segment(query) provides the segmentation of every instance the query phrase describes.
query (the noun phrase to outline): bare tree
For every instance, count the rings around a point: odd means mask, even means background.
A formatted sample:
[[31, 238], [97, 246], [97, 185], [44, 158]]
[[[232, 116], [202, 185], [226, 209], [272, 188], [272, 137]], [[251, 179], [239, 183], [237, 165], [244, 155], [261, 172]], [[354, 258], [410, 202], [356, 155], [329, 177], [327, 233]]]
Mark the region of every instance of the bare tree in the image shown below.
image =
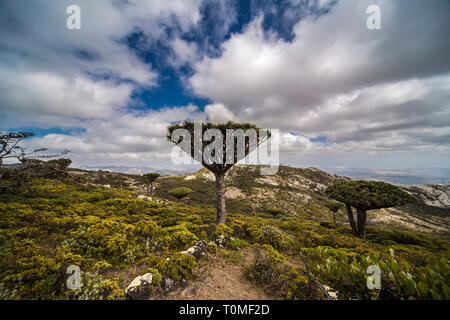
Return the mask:
[[23, 140], [34, 136], [34, 133], [28, 132], [13, 132], [4, 134], [0, 132], [0, 167], [3, 163], [3, 159], [15, 158], [22, 163], [27, 159], [48, 158], [52, 158], [59, 157], [68, 153], [71, 150], [66, 149], [60, 153], [56, 154], [39, 154], [49, 150], [46, 148], [41, 148], [35, 149], [31, 152], [27, 152], [20, 144]]
[[[65, 170], [71, 163], [71, 159], [58, 159], [45, 162], [37, 159], [40, 158], [46, 159], [60, 157], [71, 151], [65, 150], [57, 154], [41, 154], [49, 149], [45, 148], [39, 148], [29, 152], [19, 144], [24, 140], [35, 135], [30, 132], [14, 132], [4, 134], [0, 132], [0, 180], [2, 183], [0, 186], [0, 193], [7, 192], [15, 193], [15, 191], [26, 185], [30, 178], [43, 171], [45, 171], [55, 176], [59, 176], [66, 174]], [[7, 169], [1, 168], [4, 159], [9, 159], [14, 157], [22, 164], [18, 167]]]

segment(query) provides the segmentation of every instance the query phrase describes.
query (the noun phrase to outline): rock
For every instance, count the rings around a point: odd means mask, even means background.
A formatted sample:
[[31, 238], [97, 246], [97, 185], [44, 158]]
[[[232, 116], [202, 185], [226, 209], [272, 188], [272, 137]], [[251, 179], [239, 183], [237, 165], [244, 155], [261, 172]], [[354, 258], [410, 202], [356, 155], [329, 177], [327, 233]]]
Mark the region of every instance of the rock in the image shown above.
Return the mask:
[[146, 274], [136, 277], [128, 286], [125, 291], [126, 295], [130, 298], [134, 300], [136, 300], [145, 299], [149, 292], [149, 288], [152, 282], [152, 273], [146, 273]]
[[197, 291], [197, 287], [193, 286], [195, 285], [190, 285], [192, 286], [189, 286], [185, 289], [182, 292], [182, 297], [187, 298], [192, 297]]
[[153, 201], [152, 200], [152, 198], [144, 195], [140, 195], [136, 198], [143, 200]]
[[164, 289], [166, 292], [175, 289], [175, 282], [172, 278], [166, 277], [164, 277], [162, 281], [162, 285]]
[[221, 235], [216, 241], [216, 244], [221, 247], [225, 247], [224, 246], [226, 242], [226, 237], [225, 235]]
[[422, 202], [426, 205], [431, 206], [442, 208], [450, 208], [450, 185], [418, 185], [416, 186], [409, 186], [403, 188], [411, 193]]
[[183, 289], [187, 287], [188, 283], [186, 279], [182, 279], [179, 284], [180, 287], [183, 288]]
[[208, 243], [206, 241], [202, 240], [200, 241], [199, 241], [193, 246], [186, 250], [181, 252], [183, 254], [190, 254], [192, 255], [196, 258], [197, 262], [200, 258], [201, 257], [206, 254], [207, 250]]

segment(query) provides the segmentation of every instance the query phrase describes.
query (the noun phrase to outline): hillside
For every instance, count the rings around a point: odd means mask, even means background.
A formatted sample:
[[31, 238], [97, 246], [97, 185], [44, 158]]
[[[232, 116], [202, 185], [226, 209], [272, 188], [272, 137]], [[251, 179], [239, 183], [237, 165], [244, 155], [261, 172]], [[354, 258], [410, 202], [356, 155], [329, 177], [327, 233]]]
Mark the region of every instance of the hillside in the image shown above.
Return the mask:
[[[241, 212], [252, 215], [268, 215], [267, 209], [275, 207], [283, 209], [285, 215], [295, 216], [320, 222], [332, 221], [332, 214], [326, 208], [327, 199], [323, 191], [329, 185], [349, 178], [327, 173], [315, 168], [305, 168], [305, 169], [282, 166], [277, 174], [272, 176], [259, 176], [259, 168], [255, 166], [234, 166], [227, 176], [227, 208], [233, 212]], [[422, 186], [404, 186], [403, 188], [414, 195], [419, 199], [418, 203], [398, 208], [394, 208], [370, 211], [368, 217], [368, 224], [385, 228], [411, 229], [416, 231], [431, 232], [450, 239], [450, 185], [424, 185]], [[214, 175], [205, 168], [193, 174], [161, 177], [158, 181], [157, 195], [166, 198], [170, 198], [167, 191], [176, 186], [189, 187], [195, 191], [185, 202], [190, 205], [215, 205]], [[342, 211], [337, 220], [342, 224], [347, 224], [347, 216]]]
[[[235, 166], [227, 175], [227, 225], [215, 225], [215, 196], [213, 176], [204, 169], [192, 174], [159, 177], [153, 198], [139, 197], [146, 192], [135, 175], [97, 171], [69, 170], [70, 177], [58, 180], [36, 179], [19, 193], [0, 195], [0, 294], [2, 298], [25, 299], [126, 299], [125, 290], [135, 277], [150, 273], [154, 279], [142, 298], [153, 299], [327, 299], [326, 295], [343, 299], [450, 298], [449, 262], [450, 252], [449, 229], [448, 186], [404, 187], [422, 199], [420, 203], [391, 209], [368, 211], [369, 223], [365, 240], [353, 236], [343, 213], [339, 213], [337, 227], [332, 222], [332, 215], [324, 205], [328, 201], [323, 191], [327, 186], [347, 178], [330, 174], [314, 168], [301, 169], [282, 166], [276, 176], [260, 176], [257, 166]], [[365, 271], [370, 263], [379, 265], [382, 270], [384, 287], [379, 291], [367, 290]], [[66, 267], [71, 264], [79, 265], [82, 272], [83, 286], [74, 292], [66, 288]], [[176, 187], [189, 187], [194, 191], [181, 201], [173, 197], [167, 192]], [[203, 255], [199, 256], [183, 253], [195, 244], [201, 247]]]

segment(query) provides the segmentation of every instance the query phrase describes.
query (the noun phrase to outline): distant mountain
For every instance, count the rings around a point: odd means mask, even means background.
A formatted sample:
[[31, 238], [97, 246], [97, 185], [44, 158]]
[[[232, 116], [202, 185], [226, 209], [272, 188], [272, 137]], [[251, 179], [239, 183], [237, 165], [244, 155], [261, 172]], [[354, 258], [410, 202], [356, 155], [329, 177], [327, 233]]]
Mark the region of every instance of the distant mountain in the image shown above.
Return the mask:
[[320, 168], [329, 172], [343, 176], [347, 176], [354, 179], [369, 180], [378, 180], [401, 185], [413, 185], [436, 184], [450, 184], [450, 168], [428, 168], [406, 169], [395, 169], [389, 168], [385, 169], [381, 168], [355, 168], [333, 167], [322, 167]]
[[17, 168], [21, 167], [21, 164], [19, 163], [15, 163], [13, 164], [4, 164], [0, 165], [0, 167], [9, 168]]
[[174, 175], [190, 173], [197, 171], [200, 168], [191, 168], [169, 169], [158, 168], [146, 167], [138, 167], [116, 166], [80, 166], [75, 168], [84, 170], [93, 171], [107, 171], [128, 174], [142, 174], [150, 172], [155, 172], [159, 173], [164, 176], [167, 175]]

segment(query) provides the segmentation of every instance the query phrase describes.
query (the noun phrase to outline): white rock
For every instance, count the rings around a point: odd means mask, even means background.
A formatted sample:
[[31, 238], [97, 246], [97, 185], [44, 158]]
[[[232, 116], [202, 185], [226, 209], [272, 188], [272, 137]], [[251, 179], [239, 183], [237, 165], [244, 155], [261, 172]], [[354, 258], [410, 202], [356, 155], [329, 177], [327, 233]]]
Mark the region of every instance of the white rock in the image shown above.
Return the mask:
[[132, 299], [139, 299], [143, 297], [147, 292], [148, 289], [152, 282], [152, 273], [147, 273], [145, 274], [137, 277], [133, 279], [133, 280], [128, 286], [125, 291], [126, 295], [130, 297]]
[[144, 195], [140, 195], [136, 198], [143, 200], [147, 200], [152, 201], [152, 198]]

